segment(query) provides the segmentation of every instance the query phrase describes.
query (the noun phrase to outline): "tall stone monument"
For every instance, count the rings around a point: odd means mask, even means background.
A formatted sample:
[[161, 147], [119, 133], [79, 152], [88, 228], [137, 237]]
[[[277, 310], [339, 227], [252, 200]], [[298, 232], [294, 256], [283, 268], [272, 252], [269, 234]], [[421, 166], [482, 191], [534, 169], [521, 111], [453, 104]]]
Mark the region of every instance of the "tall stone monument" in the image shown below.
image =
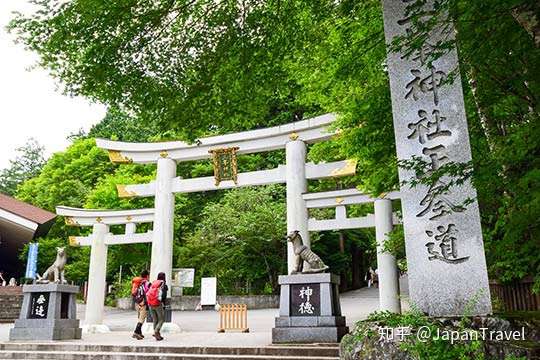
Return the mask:
[[[430, 186], [422, 185], [412, 187], [407, 184], [401, 185], [401, 194], [411, 301], [420, 310], [432, 316], [482, 315], [492, 313], [484, 250], [476, 192], [471, 183], [447, 187], [451, 179], [443, 177]], [[467, 163], [472, 160], [456, 48], [452, 49], [430, 64], [430, 55], [438, 42], [444, 39], [453, 39], [454, 27], [445, 21], [444, 26], [436, 27], [419, 50], [409, 55], [389, 51], [387, 60], [390, 82], [397, 155], [399, 160], [410, 160], [417, 156], [428, 163], [428, 173], [450, 162]], [[395, 37], [406, 35], [412, 28], [411, 8], [416, 5], [414, 0], [383, 0], [384, 24], [387, 47], [391, 44]], [[430, 0], [420, 8], [420, 21], [428, 19], [432, 14], [434, 1]], [[399, 178], [402, 184], [416, 177], [415, 172], [400, 167]], [[474, 201], [468, 205], [463, 204], [468, 198]]]

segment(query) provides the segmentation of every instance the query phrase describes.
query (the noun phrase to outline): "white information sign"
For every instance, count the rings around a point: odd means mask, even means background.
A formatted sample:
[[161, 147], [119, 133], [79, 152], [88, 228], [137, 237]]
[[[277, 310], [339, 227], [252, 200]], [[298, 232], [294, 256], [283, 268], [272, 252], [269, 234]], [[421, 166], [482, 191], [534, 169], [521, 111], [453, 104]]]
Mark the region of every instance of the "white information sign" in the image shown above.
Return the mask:
[[208, 278], [201, 278], [201, 306], [208, 305], [216, 305], [217, 285], [217, 277], [210, 277]]

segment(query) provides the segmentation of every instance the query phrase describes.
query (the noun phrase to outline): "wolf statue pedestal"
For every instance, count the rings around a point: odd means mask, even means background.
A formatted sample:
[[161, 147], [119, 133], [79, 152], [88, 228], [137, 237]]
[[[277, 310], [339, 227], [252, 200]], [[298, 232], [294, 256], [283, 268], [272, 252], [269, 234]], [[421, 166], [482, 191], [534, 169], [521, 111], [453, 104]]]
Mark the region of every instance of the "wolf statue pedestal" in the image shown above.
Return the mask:
[[23, 291], [24, 296], [20, 316], [15, 322], [15, 326], [10, 331], [9, 340], [58, 340], [81, 339], [82, 330], [79, 326], [79, 321], [76, 317], [76, 306], [75, 297], [79, 290], [79, 286], [55, 283], [47, 284], [23, 285]]
[[338, 289], [339, 277], [329, 273], [321, 273], [317, 274], [300, 274], [279, 276], [279, 283], [281, 287], [279, 316], [275, 320], [275, 326], [272, 330], [272, 343], [332, 343], [339, 342], [344, 335], [348, 333], [345, 321], [345, 317], [341, 316], [341, 312]]

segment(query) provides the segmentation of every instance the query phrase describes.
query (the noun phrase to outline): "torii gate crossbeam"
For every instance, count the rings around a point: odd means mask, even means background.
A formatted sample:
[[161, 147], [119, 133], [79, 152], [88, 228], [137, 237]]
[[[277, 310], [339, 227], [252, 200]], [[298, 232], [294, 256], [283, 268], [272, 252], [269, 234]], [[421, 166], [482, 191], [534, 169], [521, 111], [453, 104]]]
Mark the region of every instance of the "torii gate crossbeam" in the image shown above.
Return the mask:
[[[335, 120], [335, 114], [328, 114], [317, 117], [270, 128], [216, 136], [199, 139], [192, 145], [181, 141], [153, 143], [130, 143], [96, 139], [98, 147], [108, 150], [111, 161], [118, 163], [157, 163], [157, 173], [156, 180], [148, 184], [124, 185], [118, 186], [119, 196], [155, 196], [155, 216], [152, 248], [151, 277], [154, 278], [158, 272], [164, 272], [171, 278], [174, 210], [174, 193], [183, 193], [224, 189], [245, 186], [279, 183], [287, 183], [287, 231], [298, 230], [309, 247], [308, 214], [302, 195], [307, 189], [307, 180], [350, 175], [355, 174], [356, 162], [350, 161], [316, 164], [306, 164], [306, 143], [313, 143], [329, 139], [335, 134], [329, 127]], [[286, 165], [274, 169], [238, 174], [237, 182], [225, 181], [216, 186], [213, 177], [182, 179], [176, 177], [176, 162], [206, 159], [211, 157], [210, 152], [224, 147], [237, 148], [236, 154], [244, 154], [275, 150], [286, 148]], [[288, 269], [292, 271], [294, 255], [292, 246], [288, 243]]]

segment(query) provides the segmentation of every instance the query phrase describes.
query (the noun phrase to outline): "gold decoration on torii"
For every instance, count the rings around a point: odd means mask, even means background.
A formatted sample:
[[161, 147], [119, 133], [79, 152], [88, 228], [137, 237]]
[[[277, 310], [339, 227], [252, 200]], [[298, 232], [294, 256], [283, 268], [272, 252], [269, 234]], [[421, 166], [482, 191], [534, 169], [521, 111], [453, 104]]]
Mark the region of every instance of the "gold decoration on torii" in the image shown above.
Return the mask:
[[355, 175], [356, 171], [357, 161], [356, 159], [349, 159], [344, 162], [346, 162], [345, 166], [339, 169], [336, 169], [331, 172], [331, 176], [334, 177], [346, 176]]
[[74, 246], [75, 247], [80, 246], [80, 245], [77, 240], [76, 236], [69, 236], [69, 244], [70, 246]]
[[71, 226], [75, 226], [80, 225], [71, 217], [65, 217], [64, 220], [65, 220], [65, 224]]
[[128, 157], [123, 155], [120, 151], [112, 150], [108, 150], [108, 153], [110, 161], [114, 163], [124, 163], [122, 164], [132, 163], [133, 160], [132, 159]]
[[127, 190], [127, 185], [116, 185], [117, 189], [118, 196], [121, 198], [125, 198], [137, 196], [137, 194], [136, 192]]
[[232, 180], [237, 186], [237, 158], [236, 153], [240, 147], [232, 147], [230, 148], [224, 148], [209, 150], [209, 153], [212, 155], [214, 172], [215, 184], [217, 187], [221, 181]]

